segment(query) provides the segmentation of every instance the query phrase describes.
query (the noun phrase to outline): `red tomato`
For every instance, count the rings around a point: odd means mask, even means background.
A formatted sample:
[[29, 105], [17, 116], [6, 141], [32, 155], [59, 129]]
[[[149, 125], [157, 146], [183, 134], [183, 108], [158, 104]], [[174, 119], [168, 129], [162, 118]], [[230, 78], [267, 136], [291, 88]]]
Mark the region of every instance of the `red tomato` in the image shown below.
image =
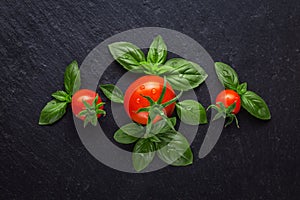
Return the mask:
[[226, 108], [235, 102], [236, 102], [236, 106], [234, 110], [232, 112], [233, 114], [237, 114], [239, 112], [241, 105], [241, 100], [239, 94], [233, 90], [227, 89], [222, 91], [218, 94], [218, 95], [216, 99], [216, 103], [221, 102], [223, 103]]
[[[138, 109], [150, 106], [149, 101], [145, 98], [140, 95], [142, 95], [151, 97], [155, 102], [159, 99], [163, 88], [164, 83], [164, 79], [158, 76], [151, 75], [147, 75], [138, 79], [131, 84], [128, 88], [125, 94], [124, 99], [124, 107], [127, 113], [132, 120], [140, 124], [146, 125], [148, 120], [148, 112], [143, 112], [137, 113]], [[162, 103], [168, 102], [176, 96], [174, 91], [169, 83], [167, 83], [166, 88], [166, 92], [162, 101]], [[173, 112], [175, 107], [175, 103], [174, 103], [164, 108], [164, 112], [167, 116], [171, 116]], [[159, 118], [155, 118], [154, 122], [159, 120], [161, 118], [157, 117]]]
[[[97, 94], [98, 98], [97, 104], [101, 103], [102, 101], [99, 95], [95, 92], [91, 90], [85, 89], [81, 89], [74, 94], [72, 98], [72, 110], [75, 116], [76, 115], [77, 116], [81, 111], [86, 109], [85, 105], [83, 104], [83, 100], [87, 102], [87, 103], [91, 105], [93, 102]], [[80, 116], [79, 118], [83, 120], [85, 119], [85, 116]], [[97, 114], [98, 119], [101, 115], [102, 114]], [[103, 109], [103, 106], [99, 108], [102, 109]]]

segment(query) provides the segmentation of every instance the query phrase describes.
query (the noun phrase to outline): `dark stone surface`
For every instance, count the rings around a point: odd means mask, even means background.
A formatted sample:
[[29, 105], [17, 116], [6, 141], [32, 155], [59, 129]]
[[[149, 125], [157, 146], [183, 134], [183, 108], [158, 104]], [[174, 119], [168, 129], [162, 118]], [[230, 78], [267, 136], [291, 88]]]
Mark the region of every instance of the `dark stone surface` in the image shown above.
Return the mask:
[[[0, 7], [1, 100], [0, 125], [0, 199], [287, 199], [292, 200], [300, 196], [299, 175], [299, 137], [300, 127], [299, 106], [300, 27], [300, 4], [298, 0], [258, 1], [259, 0], [233, 1], [218, 0], [214, 1], [95, 1], [33, 1], [1, 0]], [[248, 82], [249, 88], [262, 95], [269, 105], [273, 118], [268, 122], [262, 122], [251, 117], [245, 112], [240, 113], [240, 130], [232, 126], [224, 129], [221, 137], [213, 151], [205, 158], [200, 160], [196, 156], [203, 138], [201, 133], [191, 145], [196, 157], [192, 166], [182, 168], [168, 167], [152, 173], [144, 174], [127, 174], [109, 168], [99, 162], [90, 155], [81, 143], [74, 126], [70, 109], [60, 122], [52, 126], [41, 127], [37, 125], [40, 110], [50, 98], [52, 92], [63, 87], [63, 75], [66, 65], [76, 58], [81, 63], [85, 57], [95, 46], [108, 37], [125, 30], [146, 26], [157, 26], [177, 30], [190, 36], [203, 45], [216, 61], [220, 60], [232, 64], [238, 72], [241, 80]]]

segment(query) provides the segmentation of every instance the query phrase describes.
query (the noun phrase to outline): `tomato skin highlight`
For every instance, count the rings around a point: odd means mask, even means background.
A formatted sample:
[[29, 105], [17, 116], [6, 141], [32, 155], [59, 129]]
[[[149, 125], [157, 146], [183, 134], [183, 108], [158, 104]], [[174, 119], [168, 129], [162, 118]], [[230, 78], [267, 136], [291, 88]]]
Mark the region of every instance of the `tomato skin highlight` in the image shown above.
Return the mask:
[[[98, 98], [97, 104], [101, 103], [102, 101], [99, 95], [95, 92], [91, 90], [86, 89], [82, 89], [78, 91], [73, 95], [72, 100], [71, 107], [72, 105], [72, 111], [74, 115], [82, 120], [83, 120], [87, 117], [83, 116], [81, 116], [79, 117], [78, 115], [81, 111], [86, 109], [85, 105], [83, 104], [83, 100], [87, 102], [87, 103], [91, 105], [96, 97], [97, 94]], [[97, 114], [98, 119], [101, 115], [102, 114]], [[101, 106], [100, 109], [103, 109], [103, 106]]]
[[[148, 112], [143, 112], [137, 113], [138, 109], [150, 106], [149, 101], [145, 98], [140, 95], [142, 95], [151, 97], [155, 102], [159, 99], [163, 88], [164, 83], [164, 79], [161, 77], [153, 75], [148, 75], [141, 77], [133, 82], [128, 88], [125, 93], [124, 100], [124, 106], [125, 110], [130, 118], [134, 121], [142, 125], [146, 125], [148, 120]], [[162, 103], [167, 102], [176, 97], [175, 93], [170, 84], [167, 82], [166, 88], [166, 92], [162, 101]], [[174, 103], [164, 108], [164, 112], [168, 117], [172, 115], [175, 107], [175, 103]], [[156, 117], [154, 122], [158, 121], [161, 117]]]
[[216, 103], [219, 107], [218, 102], [222, 102], [226, 108], [235, 102], [236, 102], [236, 104], [235, 108], [232, 112], [233, 114], [237, 114], [240, 110], [241, 106], [241, 100], [239, 94], [233, 90], [228, 89], [221, 91], [216, 98]]

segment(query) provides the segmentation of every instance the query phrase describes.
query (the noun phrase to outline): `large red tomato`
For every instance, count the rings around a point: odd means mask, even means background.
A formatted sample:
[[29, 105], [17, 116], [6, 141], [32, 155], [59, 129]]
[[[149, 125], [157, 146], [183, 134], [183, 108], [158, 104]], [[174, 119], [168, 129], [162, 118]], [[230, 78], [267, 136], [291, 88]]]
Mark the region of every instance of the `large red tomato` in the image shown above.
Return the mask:
[[228, 89], [221, 91], [218, 95], [216, 99], [216, 103], [220, 102], [223, 103], [226, 108], [231, 105], [235, 102], [236, 102], [236, 105], [233, 111], [232, 112], [233, 114], [237, 114], [239, 111], [241, 107], [241, 101], [240, 97], [238, 93], [232, 90]]
[[[124, 99], [124, 107], [127, 113], [132, 120], [140, 124], [146, 125], [148, 120], [148, 112], [143, 112], [137, 113], [138, 109], [150, 106], [149, 101], [142, 96], [148, 96], [152, 98], [156, 102], [159, 98], [162, 92], [163, 87], [164, 83], [164, 79], [158, 76], [151, 75], [147, 75], [138, 79], [131, 84], [128, 88], [125, 94]], [[167, 102], [176, 97], [175, 93], [170, 84], [167, 83], [166, 88], [166, 92], [162, 101], [162, 103]], [[164, 112], [167, 116], [171, 116], [173, 112], [175, 107], [175, 103], [174, 103], [164, 108]], [[159, 118], [155, 120], [156, 122]]]

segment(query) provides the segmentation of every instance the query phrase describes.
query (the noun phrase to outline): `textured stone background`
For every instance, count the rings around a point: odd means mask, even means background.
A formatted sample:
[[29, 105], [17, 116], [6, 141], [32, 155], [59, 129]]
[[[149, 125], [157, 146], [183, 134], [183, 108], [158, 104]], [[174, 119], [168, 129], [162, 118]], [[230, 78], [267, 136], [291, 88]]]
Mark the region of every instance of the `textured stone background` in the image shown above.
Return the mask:
[[[227, 1], [223, 0], [209, 1], [141, 1], [98, 1], [94, 0], [82, 1], [34, 1], [0, 0], [0, 6], [1, 102], [0, 123], [0, 199], [287, 199], [292, 200], [300, 196], [299, 175], [300, 162], [299, 158], [300, 106], [299, 82], [300, 52], [300, 4], [298, 0], [265, 0]], [[58, 123], [52, 126], [42, 127], [37, 125], [40, 110], [50, 98], [50, 94], [63, 86], [63, 74], [66, 65], [76, 58], [81, 63], [89, 52], [104, 39], [122, 31], [145, 26], [158, 26], [173, 29], [189, 35], [203, 45], [216, 61], [220, 60], [232, 64], [238, 72], [241, 80], [247, 81], [250, 88], [260, 93], [269, 104], [273, 117], [270, 122], [262, 122], [251, 117], [245, 112], [240, 112], [240, 130], [232, 126], [224, 130], [220, 139], [213, 151], [203, 160], [196, 158], [192, 166], [181, 168], [167, 167], [154, 173], [142, 174], [127, 174], [110, 169], [93, 158], [82, 145], [74, 127], [70, 109], [65, 117]], [[194, 152], [198, 152], [204, 135], [199, 134], [192, 146]]]

